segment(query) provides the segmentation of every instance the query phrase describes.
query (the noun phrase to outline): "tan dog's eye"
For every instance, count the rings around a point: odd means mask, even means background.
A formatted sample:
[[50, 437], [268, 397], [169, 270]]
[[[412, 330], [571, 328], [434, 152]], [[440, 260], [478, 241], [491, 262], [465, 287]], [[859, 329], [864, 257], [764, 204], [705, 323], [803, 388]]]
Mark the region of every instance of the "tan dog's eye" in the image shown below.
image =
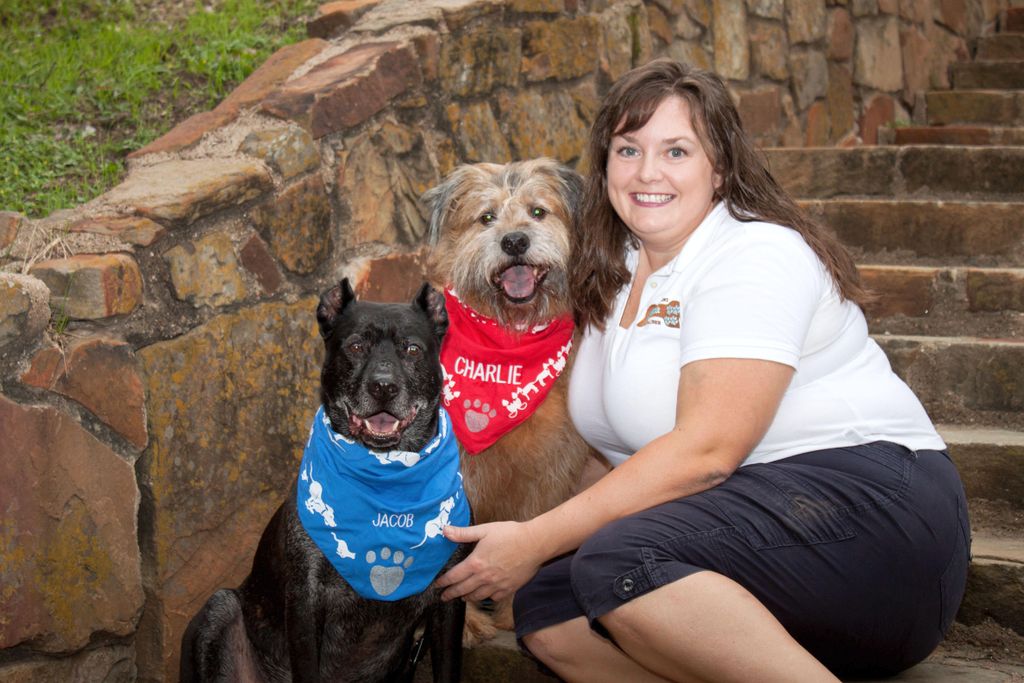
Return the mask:
[[496, 215], [492, 212], [488, 211], [481, 215], [480, 219], [479, 219], [482, 224], [487, 225], [493, 222], [497, 219]]
[[530, 214], [534, 219], [541, 220], [548, 214], [547, 210], [541, 207], [534, 207], [530, 209]]

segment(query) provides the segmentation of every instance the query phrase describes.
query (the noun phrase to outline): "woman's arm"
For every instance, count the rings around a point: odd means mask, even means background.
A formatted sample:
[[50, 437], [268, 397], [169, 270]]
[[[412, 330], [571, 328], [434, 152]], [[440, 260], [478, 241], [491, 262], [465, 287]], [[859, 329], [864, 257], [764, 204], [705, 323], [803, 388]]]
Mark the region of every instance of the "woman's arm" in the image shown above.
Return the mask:
[[583, 541], [607, 523], [664, 502], [703, 491], [725, 481], [763, 437], [771, 423], [794, 372], [792, 367], [771, 361], [742, 359], [709, 359], [686, 364], [680, 372], [675, 428], [648, 444], [593, 485], [552, 510], [524, 523], [504, 522], [465, 528], [448, 527], [444, 533], [451, 541], [479, 543], [471, 555], [438, 580], [446, 599], [467, 596], [474, 599], [507, 597], [530, 579], [543, 562], [578, 547]]

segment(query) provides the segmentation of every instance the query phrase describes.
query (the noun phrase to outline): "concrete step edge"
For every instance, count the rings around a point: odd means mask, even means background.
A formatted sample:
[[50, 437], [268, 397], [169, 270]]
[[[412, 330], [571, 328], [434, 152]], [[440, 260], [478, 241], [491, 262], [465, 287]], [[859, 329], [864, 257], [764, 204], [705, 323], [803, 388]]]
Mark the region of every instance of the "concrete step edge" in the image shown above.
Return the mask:
[[[948, 445], [966, 445], [1007, 446], [1024, 448], [1024, 431], [978, 426], [968, 426], [944, 423], [935, 424], [936, 429]], [[1021, 466], [1024, 467], [1024, 459]]]
[[1024, 267], [984, 266], [942, 265], [932, 266], [889, 264], [875, 264], [868, 262], [857, 263], [858, 269], [869, 269], [883, 271], [897, 272], [904, 271], [922, 273], [929, 273], [948, 272], [953, 274], [970, 271], [984, 271], [985, 273], [1019, 275], [1024, 276]]
[[887, 341], [908, 342], [926, 345], [945, 346], [958, 345], [985, 346], [993, 348], [1024, 348], [1024, 340], [954, 336], [908, 335], [884, 334], [874, 334], [870, 335], [877, 340], [881, 339]]

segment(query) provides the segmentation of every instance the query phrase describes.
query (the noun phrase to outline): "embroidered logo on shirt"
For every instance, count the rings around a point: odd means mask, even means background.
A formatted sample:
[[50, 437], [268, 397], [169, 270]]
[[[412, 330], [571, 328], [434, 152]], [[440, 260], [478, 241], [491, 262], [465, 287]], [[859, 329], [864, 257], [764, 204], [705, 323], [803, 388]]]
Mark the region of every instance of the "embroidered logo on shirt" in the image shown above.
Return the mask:
[[680, 328], [680, 302], [676, 300], [661, 299], [661, 301], [650, 306], [647, 310], [643, 318], [637, 325], [639, 328], [649, 324], [654, 325], [662, 325], [672, 328]]

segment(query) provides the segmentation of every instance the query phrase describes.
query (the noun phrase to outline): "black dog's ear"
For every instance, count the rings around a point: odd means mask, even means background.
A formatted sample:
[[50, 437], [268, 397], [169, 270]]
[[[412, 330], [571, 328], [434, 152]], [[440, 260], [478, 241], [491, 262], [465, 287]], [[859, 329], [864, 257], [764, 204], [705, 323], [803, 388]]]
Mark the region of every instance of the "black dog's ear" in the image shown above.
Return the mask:
[[435, 289], [428, 283], [424, 283], [414, 299], [413, 304], [425, 312], [432, 323], [434, 327], [435, 334], [439, 340], [443, 338], [447, 331], [449, 322], [443, 293]]
[[356, 296], [347, 278], [343, 278], [339, 284], [326, 292], [321, 296], [316, 313], [321, 336], [326, 339], [333, 329], [333, 325], [337, 317], [349, 304], [355, 300]]

